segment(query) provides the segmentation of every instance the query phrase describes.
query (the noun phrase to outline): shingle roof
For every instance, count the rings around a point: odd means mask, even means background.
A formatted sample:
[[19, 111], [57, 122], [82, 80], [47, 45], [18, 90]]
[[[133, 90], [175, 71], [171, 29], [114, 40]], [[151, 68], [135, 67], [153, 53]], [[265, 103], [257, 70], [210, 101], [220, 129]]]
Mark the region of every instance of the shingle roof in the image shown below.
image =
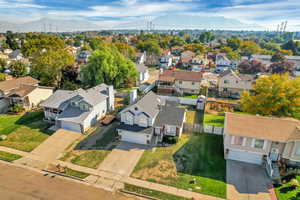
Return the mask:
[[286, 142], [290, 140], [300, 139], [300, 121], [295, 119], [287, 118], [281, 118], [265, 117], [253, 115], [241, 114], [230, 113], [226, 113], [226, 134], [231, 134], [248, 137], [258, 138], [275, 141], [280, 142]]
[[160, 127], [167, 124], [168, 125], [179, 126], [179, 128], [182, 124], [184, 120], [185, 111], [187, 111], [183, 108], [179, 108], [174, 106], [161, 106], [160, 112], [159, 113], [155, 120], [154, 125]]
[[79, 98], [92, 106], [96, 105], [107, 98], [107, 96], [103, 94], [103, 90], [106, 85], [101, 84], [93, 88], [91, 88], [87, 90], [79, 89], [74, 91], [62, 90], [58, 90], [45, 101], [40, 106], [52, 108], [62, 109], [62, 110], [66, 108], [68, 104], [68, 101], [72, 99], [73, 98]]
[[38, 86], [25, 85], [21, 85], [19, 88], [11, 90], [6, 96], [10, 96], [15, 94], [21, 97], [24, 97], [31, 93], [32, 91], [38, 87]]
[[200, 72], [185, 71], [179, 70], [164, 70], [162, 74], [160, 74], [159, 79], [160, 80], [165, 80], [165, 79], [169, 80], [170, 79], [171, 81], [173, 77], [176, 80], [188, 81], [201, 82], [202, 80], [202, 73]]
[[136, 107], [140, 110], [144, 112], [149, 115], [149, 116], [153, 118], [154, 117], [159, 113], [159, 105], [163, 104], [163, 100], [158, 97], [154, 92], [151, 91], [148, 93], [136, 103], [128, 107], [121, 112], [125, 112], [127, 111], [135, 108]]
[[153, 127], [143, 127], [135, 125], [128, 125], [123, 123], [121, 124], [116, 128], [119, 129], [128, 131], [133, 132], [144, 134], [152, 134], [153, 130]]
[[58, 116], [57, 120], [70, 121], [68, 122], [82, 123], [87, 117], [91, 112], [92, 111], [84, 111], [79, 108], [68, 105], [66, 109], [60, 114]]
[[147, 66], [146, 66], [143, 64], [136, 64], [136, 68], [139, 73], [143, 73], [147, 71], [148, 70]]
[[39, 81], [29, 76], [25, 76], [27, 77], [23, 77], [15, 79], [8, 80], [0, 82], [0, 90], [3, 91], [7, 91], [18, 88], [19, 87], [22, 85], [35, 85], [39, 83]]

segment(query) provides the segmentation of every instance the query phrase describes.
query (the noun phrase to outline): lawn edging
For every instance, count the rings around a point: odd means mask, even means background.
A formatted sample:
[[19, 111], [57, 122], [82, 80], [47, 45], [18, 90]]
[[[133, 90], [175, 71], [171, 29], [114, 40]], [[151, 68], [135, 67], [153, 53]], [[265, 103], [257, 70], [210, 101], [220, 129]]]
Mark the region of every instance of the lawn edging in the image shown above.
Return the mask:
[[73, 176], [58, 172], [50, 170], [44, 169], [42, 171], [50, 173], [61, 176], [69, 178], [80, 181], [85, 182], [84, 179], [76, 177], [77, 176]]

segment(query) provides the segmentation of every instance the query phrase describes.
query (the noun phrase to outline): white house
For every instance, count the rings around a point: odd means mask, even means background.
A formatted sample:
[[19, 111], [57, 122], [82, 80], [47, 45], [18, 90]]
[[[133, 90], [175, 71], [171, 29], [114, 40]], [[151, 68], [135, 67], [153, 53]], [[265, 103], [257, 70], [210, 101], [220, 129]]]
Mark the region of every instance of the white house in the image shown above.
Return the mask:
[[117, 128], [119, 136], [122, 141], [148, 145], [154, 145], [162, 141], [164, 136], [176, 136], [180, 137], [182, 132], [183, 123], [185, 119], [185, 109], [174, 106], [166, 105], [166, 102], [160, 98], [153, 92], [148, 92], [144, 97], [121, 112], [121, 125]]
[[172, 65], [172, 56], [166, 55], [162, 56], [159, 58], [159, 67], [163, 69], [169, 69]]
[[44, 117], [46, 120], [54, 122], [57, 127], [78, 132], [84, 133], [88, 128], [92, 126], [100, 119], [104, 117], [108, 111], [114, 110], [114, 93], [113, 86], [108, 86], [105, 84], [101, 84], [87, 90], [80, 89], [73, 91], [62, 90], [58, 90], [44, 102], [40, 105], [44, 108]]
[[142, 83], [148, 80], [149, 78], [149, 72], [148, 67], [143, 64], [136, 64], [136, 68], [138, 73], [138, 83]]

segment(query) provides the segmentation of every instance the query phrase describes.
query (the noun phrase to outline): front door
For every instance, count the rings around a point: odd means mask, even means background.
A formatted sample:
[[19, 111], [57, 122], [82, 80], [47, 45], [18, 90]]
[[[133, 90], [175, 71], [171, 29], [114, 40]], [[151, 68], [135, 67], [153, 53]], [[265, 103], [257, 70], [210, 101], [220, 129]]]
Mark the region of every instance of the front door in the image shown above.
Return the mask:
[[271, 148], [270, 157], [271, 160], [273, 161], [277, 161], [279, 157], [279, 149], [277, 148]]

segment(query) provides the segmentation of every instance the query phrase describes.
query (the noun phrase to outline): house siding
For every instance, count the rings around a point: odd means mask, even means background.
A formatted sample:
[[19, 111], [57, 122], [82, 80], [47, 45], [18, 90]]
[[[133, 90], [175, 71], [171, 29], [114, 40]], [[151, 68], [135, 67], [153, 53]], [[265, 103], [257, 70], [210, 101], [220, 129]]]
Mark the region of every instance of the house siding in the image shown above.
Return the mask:
[[38, 104], [50, 97], [53, 93], [53, 89], [51, 88], [41, 88], [39, 87], [35, 89], [28, 95], [29, 103], [30, 106], [38, 106]]
[[96, 121], [102, 118], [106, 115], [107, 110], [107, 106], [106, 101], [103, 101], [97, 105], [93, 108], [93, 110], [84, 121], [83, 124], [84, 131], [85, 131], [91, 126], [95, 125]]

